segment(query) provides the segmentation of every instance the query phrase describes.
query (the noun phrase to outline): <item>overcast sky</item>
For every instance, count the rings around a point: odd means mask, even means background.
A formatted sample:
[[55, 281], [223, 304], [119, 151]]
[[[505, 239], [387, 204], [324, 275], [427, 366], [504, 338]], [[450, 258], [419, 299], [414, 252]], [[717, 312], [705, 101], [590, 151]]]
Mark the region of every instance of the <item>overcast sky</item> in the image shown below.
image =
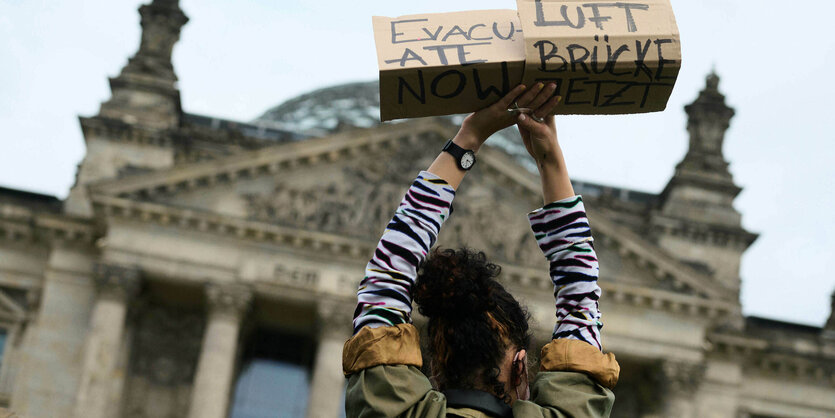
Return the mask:
[[[682, 41], [683, 67], [666, 111], [648, 115], [558, 117], [560, 136], [574, 178], [657, 193], [661, 191], [687, 149], [684, 106], [696, 97], [713, 65], [721, 78], [720, 89], [737, 113], [726, 136], [724, 151], [737, 184], [745, 188], [734, 204], [742, 213], [744, 227], [761, 235], [742, 260], [743, 308], [746, 314], [821, 326], [830, 313], [830, 295], [835, 288], [835, 223], [831, 218], [835, 203], [835, 158], [832, 73], [835, 66], [835, 41], [824, 18], [833, 15], [834, 3], [817, 0], [798, 6], [784, 1], [766, 0], [755, 2], [721, 0], [673, 1]], [[371, 15], [395, 16], [407, 14], [478, 9], [516, 9], [512, 0], [334, 1], [182, 0], [182, 7], [190, 19], [173, 54], [185, 111], [248, 122], [273, 106], [302, 93], [328, 85], [377, 78], [376, 56], [371, 27]], [[139, 45], [139, 1], [90, 0], [86, 1], [0, 0], [0, 185], [66, 197], [85, 147], [76, 116], [96, 114], [99, 104], [109, 97], [108, 76], [115, 76]]]

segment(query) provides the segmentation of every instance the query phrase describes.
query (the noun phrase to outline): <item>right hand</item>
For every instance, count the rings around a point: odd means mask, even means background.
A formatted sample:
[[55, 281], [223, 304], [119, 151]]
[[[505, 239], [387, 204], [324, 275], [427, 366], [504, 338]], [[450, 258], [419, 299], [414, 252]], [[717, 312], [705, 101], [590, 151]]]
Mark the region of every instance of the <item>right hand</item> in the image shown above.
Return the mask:
[[556, 127], [553, 112], [562, 97], [552, 95], [557, 87], [553, 82], [546, 85], [536, 85], [520, 97], [517, 101], [518, 106], [532, 109], [535, 117], [544, 120], [538, 123], [531, 115], [520, 113], [517, 117], [517, 125], [527, 151], [534, 159], [540, 168], [546, 164], [559, 163], [560, 151], [557, 140]]
[[516, 122], [516, 115], [506, 110], [517, 97], [522, 97], [525, 90], [525, 85], [517, 85], [503, 97], [492, 105], [482, 109], [467, 116], [464, 120], [458, 135], [463, 143], [455, 142], [467, 149], [471, 149], [475, 151], [492, 135], [496, 132], [511, 126]]

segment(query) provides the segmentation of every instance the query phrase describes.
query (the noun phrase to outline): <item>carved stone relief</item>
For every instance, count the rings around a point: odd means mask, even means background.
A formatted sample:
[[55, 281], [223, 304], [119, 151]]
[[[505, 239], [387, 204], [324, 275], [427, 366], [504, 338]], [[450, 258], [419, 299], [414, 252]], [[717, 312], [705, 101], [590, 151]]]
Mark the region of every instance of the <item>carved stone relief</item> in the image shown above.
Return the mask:
[[187, 415], [193, 380], [201, 345], [205, 320], [202, 312], [191, 312], [162, 306], [147, 305], [135, 315], [133, 331], [133, 340], [124, 406], [124, 417], [178, 417]]
[[[299, 228], [339, 234], [376, 241], [383, 231], [414, 175], [429, 165], [436, 154], [435, 147], [425, 147], [424, 155], [415, 152], [415, 147], [403, 143], [383, 155], [366, 155], [355, 159], [343, 166], [340, 178], [325, 178], [315, 187], [298, 186], [291, 182], [278, 179], [272, 191], [267, 194], [243, 194], [250, 218]], [[491, 182], [477, 167], [459, 192], [452, 217], [440, 236], [442, 245], [456, 247], [464, 245], [483, 250], [494, 260], [520, 265], [544, 265], [542, 255], [535, 243], [525, 216], [527, 210], [535, 206], [533, 199], [521, 198], [524, 204], [513, 207], [521, 199]]]
[[455, 210], [440, 237], [441, 245], [452, 247], [466, 246], [484, 251], [489, 259], [517, 265], [541, 266], [546, 262], [533, 237], [526, 215], [526, 209], [510, 206], [507, 199], [519, 199], [512, 196], [503, 196], [503, 191], [488, 184], [488, 180], [479, 180], [463, 189], [459, 198], [462, 203], [455, 205]]
[[260, 220], [306, 229], [342, 234], [360, 238], [375, 239], [383, 230], [413, 177], [419, 170], [419, 163], [429, 164], [429, 160], [406, 147], [399, 147], [392, 155], [368, 154], [355, 159], [342, 167], [340, 178], [324, 178], [314, 187], [300, 187], [291, 182], [278, 179], [272, 192], [266, 195], [250, 194], [244, 195], [250, 217]]

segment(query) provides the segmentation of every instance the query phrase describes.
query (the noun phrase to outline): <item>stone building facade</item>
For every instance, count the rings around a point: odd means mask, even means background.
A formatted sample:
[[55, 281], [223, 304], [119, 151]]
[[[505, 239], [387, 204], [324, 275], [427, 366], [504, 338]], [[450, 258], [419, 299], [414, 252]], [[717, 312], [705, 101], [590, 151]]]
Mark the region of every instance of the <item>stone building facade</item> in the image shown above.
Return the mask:
[[[140, 48], [111, 84], [112, 96], [95, 116], [79, 118], [88, 150], [67, 200], [10, 189], [0, 189], [0, 404], [29, 417], [220, 417], [279, 410], [282, 416], [339, 417], [344, 383], [340, 369], [342, 343], [348, 337], [357, 281], [378, 237], [414, 174], [429, 163], [456, 128], [447, 118], [429, 118], [360, 128], [346, 119], [320, 130], [280, 129], [184, 113], [170, 56], [186, 18], [175, 0], [157, 0], [140, 8], [143, 32]], [[742, 316], [739, 298], [739, 260], [756, 236], [741, 227], [741, 215], [731, 206], [740, 189], [733, 181], [721, 149], [733, 112], [718, 89], [719, 78], [712, 74], [696, 100], [686, 108], [691, 146], [664, 190], [657, 195], [576, 182], [589, 207], [601, 263], [606, 349], [616, 353], [622, 366], [614, 417], [835, 417], [835, 317], [820, 328]], [[553, 321], [552, 291], [545, 264], [528, 229], [525, 213], [539, 205], [539, 180], [506, 151], [486, 146], [473, 173], [459, 193], [455, 213], [440, 236], [440, 245], [480, 247], [504, 266], [502, 281], [530, 308], [539, 345], [549, 337]], [[355, 85], [339, 91], [360, 95]]]

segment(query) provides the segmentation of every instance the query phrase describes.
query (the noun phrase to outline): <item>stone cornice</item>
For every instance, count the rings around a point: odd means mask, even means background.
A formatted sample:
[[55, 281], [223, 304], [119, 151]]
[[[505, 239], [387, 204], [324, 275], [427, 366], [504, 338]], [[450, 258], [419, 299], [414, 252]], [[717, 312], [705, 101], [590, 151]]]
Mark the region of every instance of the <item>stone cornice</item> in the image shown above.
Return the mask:
[[[359, 257], [368, 256], [373, 252], [375, 243], [368, 240], [351, 239], [336, 235], [291, 228], [260, 222], [237, 219], [211, 213], [171, 207], [153, 203], [140, 202], [109, 196], [95, 195], [92, 200], [96, 211], [108, 218], [119, 218], [171, 226], [238, 239], [290, 247], [304, 251], [313, 251], [320, 255], [339, 256], [354, 261]], [[674, 313], [684, 313], [712, 319], [734, 314], [739, 310], [736, 304], [720, 299], [710, 299], [666, 291], [604, 281], [601, 285], [609, 298], [620, 303], [662, 310]], [[527, 267], [504, 265], [503, 280], [510, 285], [524, 289], [551, 291], [553, 286], [541, 270]]]
[[11, 242], [26, 243], [36, 242], [36, 234], [35, 229], [31, 223], [21, 222], [14, 220], [9, 220], [0, 218], [0, 240]]
[[608, 282], [601, 282], [601, 287], [609, 299], [616, 302], [645, 307], [677, 314], [684, 314], [710, 320], [720, 319], [739, 314], [740, 308], [738, 304], [724, 300], [710, 299], [645, 287], [635, 287], [634, 285]]
[[[740, 308], [737, 304], [719, 299], [706, 299], [701, 297], [645, 287], [637, 287], [633, 284], [623, 284], [604, 280], [599, 283], [607, 300], [622, 304], [663, 311], [675, 314], [695, 315], [710, 321], [738, 314]], [[541, 270], [532, 268], [507, 265], [502, 265], [502, 280], [510, 286], [539, 293], [546, 292], [550, 294], [553, 290], [553, 284]]]
[[94, 244], [98, 236], [94, 223], [90, 220], [58, 214], [46, 213], [36, 213], [24, 208], [10, 205], [0, 205], [0, 240], [23, 243], [32, 243], [43, 242], [52, 244], [69, 243], [90, 246]]
[[735, 184], [729, 174], [725, 175], [708, 171], [700, 170], [695, 170], [681, 166], [681, 162], [674, 175], [670, 180], [661, 194], [662, 198], [666, 197], [672, 188], [683, 185], [691, 185], [709, 190], [712, 190], [736, 197], [743, 189]]
[[835, 361], [825, 359], [799, 355], [793, 355], [763, 352], [765, 353], [756, 353], [752, 356], [745, 359], [744, 369], [770, 375], [801, 380], [807, 382], [814, 382], [823, 385], [835, 387]]
[[711, 333], [707, 337], [709, 344], [710, 355], [733, 358], [743, 361], [745, 369], [750, 372], [754, 372], [786, 378], [800, 379], [830, 386], [835, 386], [835, 359], [800, 353], [791, 353], [770, 351], [770, 343], [764, 339], [738, 334], [724, 333], [720, 331]]
[[85, 219], [72, 217], [64, 215], [50, 215], [38, 216], [35, 223], [37, 229], [40, 235], [47, 237], [48, 242], [57, 243], [74, 243], [92, 246], [100, 235], [100, 231], [97, 230], [93, 221]]
[[705, 243], [715, 246], [725, 247], [732, 246], [744, 249], [749, 247], [758, 238], [758, 234], [750, 232], [742, 228], [736, 228], [715, 224], [708, 224], [664, 216], [659, 214], [653, 217], [653, 222], [652, 227], [655, 231], [686, 238], [694, 242]]
[[94, 210], [101, 215], [98, 219], [119, 218], [188, 229], [197, 232], [208, 233], [233, 238], [292, 247], [303, 250], [311, 250], [321, 254], [336, 255], [351, 257], [370, 256], [374, 248], [374, 243], [364, 240], [353, 239], [331, 234], [309, 231], [272, 224], [229, 217], [213, 213], [172, 207], [159, 204], [133, 201], [128, 199], [101, 195], [92, 196]]
[[93, 117], [79, 117], [83, 135], [86, 142], [90, 138], [105, 138], [112, 141], [131, 142], [146, 145], [151, 145], [163, 147], [172, 147], [172, 141], [169, 132], [145, 128], [138, 125], [129, 124], [120, 120], [108, 118], [100, 116]]
[[91, 186], [92, 192], [127, 197], [144, 197], [209, 187], [219, 183], [233, 181], [238, 178], [248, 178], [263, 174], [272, 174], [293, 167], [314, 165], [323, 162], [333, 162], [356, 154], [369, 152], [390, 146], [395, 141], [406, 139], [416, 140], [421, 136], [434, 133], [447, 136], [454, 134], [449, 128], [437, 122], [411, 121], [371, 129], [347, 131], [323, 138], [318, 138], [245, 152], [219, 160], [200, 162], [123, 179], [110, 180]]

